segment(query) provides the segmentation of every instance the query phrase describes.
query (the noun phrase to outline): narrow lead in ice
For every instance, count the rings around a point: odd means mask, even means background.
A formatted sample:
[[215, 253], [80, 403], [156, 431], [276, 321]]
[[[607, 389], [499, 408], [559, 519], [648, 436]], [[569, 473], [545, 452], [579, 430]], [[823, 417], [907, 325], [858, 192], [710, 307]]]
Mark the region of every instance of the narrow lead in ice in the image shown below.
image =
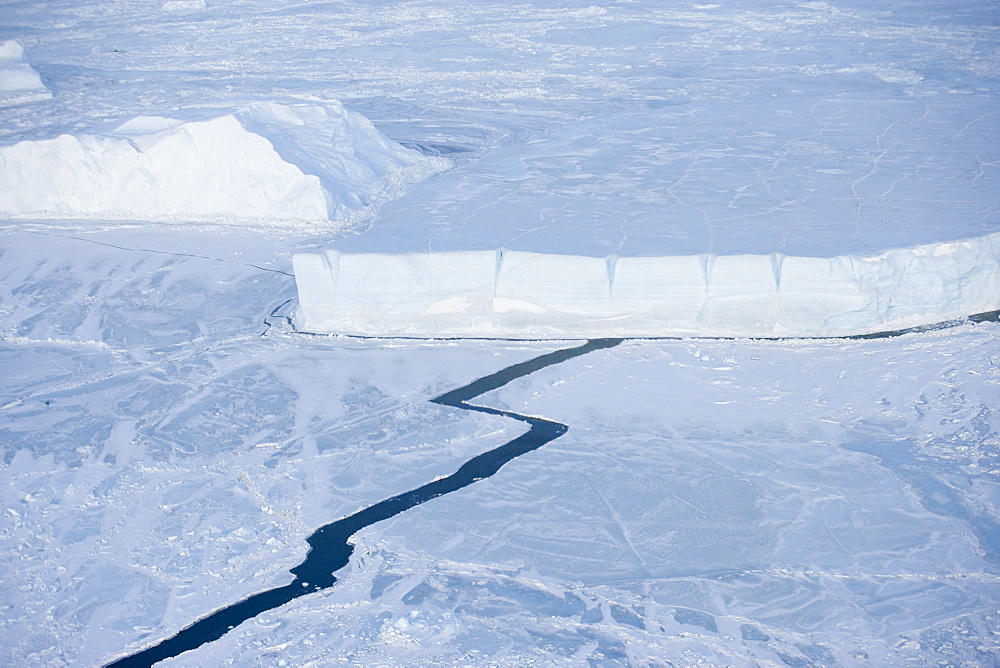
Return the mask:
[[26, 61], [22, 45], [13, 39], [0, 43], [0, 107], [48, 99], [52, 97], [51, 92], [43, 83], [37, 71]]
[[299, 298], [297, 325], [302, 331], [372, 336], [550, 338], [692, 336], [815, 337], [856, 335], [925, 325], [974, 314], [1000, 310], [1000, 233], [972, 239], [893, 250], [877, 256], [816, 258], [775, 255], [686, 256], [602, 258], [503, 251], [397, 254], [352, 254], [329, 251], [296, 254], [293, 259]]
[[0, 148], [0, 215], [16, 218], [51, 218], [181, 220], [228, 222], [344, 221], [363, 216], [377, 204], [398, 194], [404, 187], [447, 166], [440, 158], [428, 158], [387, 138], [364, 117], [346, 109], [338, 102], [280, 104], [270, 101], [237, 108], [184, 109], [159, 116], [141, 116], [111, 127], [39, 141], [26, 141]]

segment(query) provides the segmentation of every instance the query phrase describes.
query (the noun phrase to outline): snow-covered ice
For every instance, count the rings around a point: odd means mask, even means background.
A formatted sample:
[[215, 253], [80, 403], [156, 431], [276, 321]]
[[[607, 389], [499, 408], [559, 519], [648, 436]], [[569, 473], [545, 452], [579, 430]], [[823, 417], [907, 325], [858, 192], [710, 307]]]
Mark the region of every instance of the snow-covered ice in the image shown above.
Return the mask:
[[[637, 102], [612, 98], [598, 108], [570, 106], [564, 117], [551, 124], [532, 119], [523, 141], [500, 147], [464, 169], [454, 170], [389, 205], [368, 234], [335, 242], [335, 249], [347, 252], [435, 252], [496, 249], [603, 256], [781, 254], [811, 257], [878, 254], [884, 251], [981, 236], [995, 231], [1000, 222], [995, 193], [1000, 190], [1000, 153], [994, 137], [1000, 118], [995, 99], [962, 88], [949, 94], [926, 81], [900, 92], [900, 86], [854, 74], [806, 74], [794, 65], [796, 55], [785, 53], [753, 73], [763, 81], [728, 91], [749, 73], [725, 72], [719, 90], [697, 90], [686, 78], [659, 80], [684, 87], [679, 91], [649, 91], [669, 99]], [[745, 56], [737, 62], [745, 68], [759, 61]]]
[[44, 85], [39, 74], [26, 60], [23, 47], [17, 40], [7, 40], [0, 43], [0, 106], [8, 106], [49, 99], [52, 95], [48, 88]]
[[[372, 588], [370, 608], [357, 614], [353, 629], [368, 623], [383, 630], [412, 611], [454, 614], [454, 645], [470, 651], [490, 614], [523, 614], [524, 633], [545, 636], [551, 656], [568, 656], [591, 643], [609, 644], [608, 628], [628, 628], [612, 635], [630, 660], [668, 656], [682, 663], [699, 655], [706, 664], [893, 665], [929, 659], [991, 666], [998, 648], [995, 610], [1000, 523], [994, 500], [998, 491], [996, 389], [1000, 378], [996, 331], [969, 328], [876, 341], [791, 343], [732, 341], [627, 342], [596, 357], [583, 357], [517, 381], [476, 401], [499, 408], [542, 415], [573, 425], [567, 435], [498, 474], [474, 494], [459, 494], [420, 508], [362, 536], [380, 561], [401, 550], [425, 566], [414, 576], [387, 566], [394, 578]], [[358, 645], [353, 650], [375, 661], [400, 650]], [[469, 563], [495, 564], [493, 572], [467, 572]], [[515, 502], [523, 495], [542, 501], [530, 507]], [[982, 373], [992, 379], [984, 384], [963, 382]]]
[[979, 238], [889, 251], [873, 257], [842, 256], [825, 258], [748, 255], [598, 258], [513, 251], [406, 254], [345, 254], [332, 251], [298, 254], [293, 257], [298, 293], [297, 327], [306, 332], [378, 336], [555, 339], [614, 337], [701, 336], [817, 337], [852, 336], [924, 326], [952, 319], [1000, 310], [1000, 237], [1000, 233]]
[[[607, 308], [598, 295], [610, 284], [617, 306], [638, 310], [649, 302], [648, 282], [664, 280], [698, 309], [707, 288], [767, 308], [777, 291], [783, 326], [807, 329], [815, 312], [854, 308], [860, 283], [845, 265], [879, 267], [880, 295], [931, 311], [988, 294], [962, 281], [991, 271], [987, 241], [1000, 231], [996, 7], [976, 0], [830, 0], [531, 2], [239, 0], [182, 4], [156, 0], [5, 0], [0, 42], [17, 41], [53, 96], [43, 102], [0, 107], [0, 151], [61, 141], [142, 142], [225, 128], [236, 146], [270, 144], [254, 158], [347, 198], [348, 222], [296, 224], [278, 216], [217, 226], [153, 214], [118, 220], [3, 216], [0, 231], [0, 665], [101, 665], [156, 643], [213, 611], [290, 580], [315, 528], [453, 472], [471, 457], [522, 435], [522, 423], [427, 401], [477, 378], [576, 342], [369, 339], [303, 335], [288, 326], [303, 279], [331, 291], [330, 274], [292, 266], [334, 257], [357, 283], [349, 296], [359, 308], [398, 310], [399, 322], [454, 318], [482, 307], [506, 319], [545, 317], [543, 310]], [[336, 585], [260, 615], [167, 665], [735, 665], [740, 666], [995, 665], [1000, 654], [1000, 421], [1000, 323], [984, 322], [875, 340], [634, 340], [540, 371], [476, 399], [476, 404], [564, 422], [569, 432], [478, 483], [365, 529]], [[348, 183], [312, 151], [311, 114], [332, 114], [339, 102], [389, 139], [392, 154], [447, 159], [452, 168], [423, 180], [385, 184], [376, 175]], [[218, 197], [272, 206], [279, 198], [261, 189]], [[69, 184], [48, 174], [25, 197]], [[212, 150], [212, 166], [231, 169], [230, 153]], [[547, 283], [570, 269], [579, 282]]]

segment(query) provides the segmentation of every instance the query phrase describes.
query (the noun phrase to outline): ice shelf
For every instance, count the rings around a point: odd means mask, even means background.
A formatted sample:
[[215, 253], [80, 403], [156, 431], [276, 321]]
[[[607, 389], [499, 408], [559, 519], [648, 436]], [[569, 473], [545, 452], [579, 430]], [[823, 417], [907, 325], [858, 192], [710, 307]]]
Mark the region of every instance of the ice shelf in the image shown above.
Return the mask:
[[15, 40], [0, 41], [0, 107], [20, 104], [52, 98], [51, 92], [43, 83], [37, 71], [26, 61], [23, 48], [20, 43]]
[[773, 255], [711, 255], [597, 258], [512, 251], [484, 251], [396, 254], [352, 254], [329, 250], [296, 254], [293, 259], [299, 298], [296, 325], [299, 331], [385, 337], [474, 337], [528, 339], [685, 336], [782, 337], [848, 336], [920, 326], [1000, 309], [1000, 232], [976, 238], [898, 249], [867, 257], [848, 255], [826, 258]]
[[444, 168], [447, 162], [401, 146], [378, 131], [365, 117], [344, 108], [338, 101], [288, 103], [264, 102], [233, 108], [190, 108], [153, 116], [139, 116], [122, 123], [95, 128], [87, 132], [0, 147], [0, 217], [48, 219], [57, 218], [201, 221], [224, 222], [340, 221], [359, 216], [412, 183]]

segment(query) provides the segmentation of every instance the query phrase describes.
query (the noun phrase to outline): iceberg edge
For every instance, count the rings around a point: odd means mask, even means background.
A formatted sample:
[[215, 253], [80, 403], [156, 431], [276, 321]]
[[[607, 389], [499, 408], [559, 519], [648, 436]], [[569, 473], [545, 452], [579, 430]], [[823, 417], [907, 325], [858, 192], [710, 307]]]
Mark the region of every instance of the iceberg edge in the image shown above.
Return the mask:
[[974, 238], [891, 250], [874, 256], [847, 255], [823, 258], [771, 255], [716, 255], [597, 258], [501, 250], [411, 254], [347, 253], [330, 250], [295, 254], [293, 262], [299, 301], [294, 324], [302, 332], [379, 337], [535, 339], [693, 337], [843, 337], [919, 327], [1000, 309], [1000, 232]]

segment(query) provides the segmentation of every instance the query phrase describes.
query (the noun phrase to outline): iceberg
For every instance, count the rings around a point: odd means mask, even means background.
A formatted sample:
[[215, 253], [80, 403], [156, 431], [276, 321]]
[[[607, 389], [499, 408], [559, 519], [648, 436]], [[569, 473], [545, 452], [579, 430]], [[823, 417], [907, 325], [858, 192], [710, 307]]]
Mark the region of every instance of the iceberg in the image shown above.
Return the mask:
[[797, 257], [780, 255], [716, 255], [598, 258], [501, 250], [402, 254], [348, 253], [330, 250], [294, 254], [293, 261], [299, 301], [295, 322], [301, 332], [382, 337], [553, 339], [616, 337], [845, 337], [917, 327], [1000, 309], [1000, 232], [976, 238], [891, 250], [876, 256]]
[[22, 45], [15, 40], [0, 41], [0, 107], [9, 106], [48, 99], [52, 97], [51, 91], [43, 84], [37, 71], [26, 61]]
[[163, 4], [161, 9], [164, 11], [176, 11], [199, 10], [203, 10], [207, 8], [205, 0], [169, 0]]
[[376, 204], [397, 195], [408, 185], [448, 166], [447, 162], [404, 147], [382, 134], [366, 118], [334, 102], [254, 103], [238, 109], [212, 108], [185, 109], [160, 116], [142, 116], [85, 133], [0, 147], [0, 215], [14, 218], [237, 222], [303, 222], [348, 221], [366, 216]]

